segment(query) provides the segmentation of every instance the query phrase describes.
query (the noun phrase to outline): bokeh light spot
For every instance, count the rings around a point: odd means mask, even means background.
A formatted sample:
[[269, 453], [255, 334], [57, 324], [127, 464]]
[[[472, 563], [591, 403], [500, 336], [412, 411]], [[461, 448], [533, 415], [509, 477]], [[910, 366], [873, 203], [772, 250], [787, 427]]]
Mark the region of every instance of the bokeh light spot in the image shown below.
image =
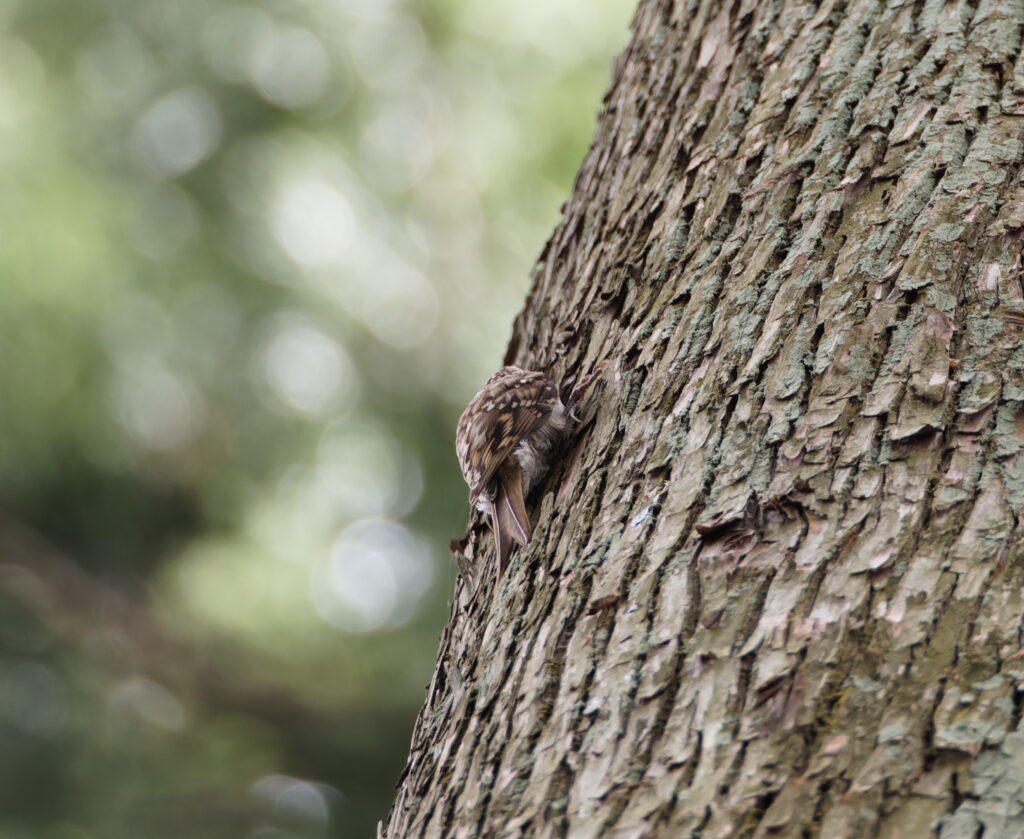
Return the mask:
[[252, 82], [261, 95], [271, 103], [288, 108], [299, 108], [311, 105], [318, 100], [324, 91], [330, 68], [329, 59], [320, 41], [307, 30], [294, 26], [277, 26], [260, 32], [253, 49], [249, 65]]
[[282, 816], [319, 825], [327, 825], [330, 819], [329, 793], [338, 795], [336, 791], [322, 784], [317, 784], [288, 776], [273, 774], [259, 779], [252, 787], [251, 794], [268, 802]]
[[366, 128], [363, 134], [362, 153], [367, 174], [374, 182], [383, 188], [395, 192], [403, 192], [418, 183], [430, 170], [434, 157], [434, 148], [431, 132], [421, 120], [408, 111], [401, 109], [387, 109], [377, 116]]
[[219, 144], [221, 133], [221, 122], [217, 105], [209, 94], [199, 88], [183, 88], [167, 94], [154, 103], [141, 117], [136, 127], [135, 141], [143, 162], [159, 176], [173, 177], [186, 173], [207, 158]]
[[342, 345], [312, 322], [298, 315], [286, 315], [276, 318], [268, 333], [261, 351], [259, 368], [265, 381], [274, 395], [287, 406], [303, 414], [322, 416], [353, 400], [356, 382], [354, 367]]
[[433, 578], [433, 566], [428, 545], [399, 523], [386, 520], [363, 520], [350, 526], [335, 541], [327, 561], [314, 568], [311, 578], [312, 598], [321, 616], [343, 630], [359, 633], [400, 626], [414, 615], [417, 604], [429, 588]]
[[439, 310], [436, 293], [427, 278], [417, 271], [398, 265], [392, 271], [379, 274], [376, 278], [377, 286], [368, 298], [363, 315], [371, 329], [381, 341], [397, 349], [409, 350], [427, 341], [436, 326]]
[[310, 267], [328, 266], [340, 262], [349, 250], [354, 228], [354, 218], [349, 202], [337, 189], [323, 181], [305, 178], [293, 181], [286, 185], [273, 208], [272, 227], [275, 237], [287, 254], [299, 264]]
[[118, 374], [114, 383], [112, 398], [114, 414], [125, 429], [137, 442], [148, 448], [169, 452], [181, 449], [193, 440], [203, 426], [205, 415], [205, 408], [199, 393], [186, 378], [170, 369], [157, 359], [129, 357], [120, 361]]
[[187, 721], [187, 716], [183, 707], [177, 698], [168, 690], [159, 684], [149, 679], [141, 677], [130, 677], [115, 685], [108, 695], [108, 706], [113, 722], [120, 725], [130, 716], [134, 716], [158, 728], [174, 731], [183, 729]]
[[275, 24], [271, 16], [266, 12], [251, 6], [233, 5], [219, 10], [210, 17], [199, 36], [205, 60], [216, 74], [226, 80], [237, 83], [249, 82], [250, 76], [250, 58], [256, 45]]
[[351, 519], [378, 516], [402, 517], [412, 511], [421, 497], [423, 489], [423, 474], [418, 459], [387, 432], [378, 426], [348, 421], [335, 424], [324, 433], [317, 451], [316, 481], [310, 492], [327, 500], [333, 509]]

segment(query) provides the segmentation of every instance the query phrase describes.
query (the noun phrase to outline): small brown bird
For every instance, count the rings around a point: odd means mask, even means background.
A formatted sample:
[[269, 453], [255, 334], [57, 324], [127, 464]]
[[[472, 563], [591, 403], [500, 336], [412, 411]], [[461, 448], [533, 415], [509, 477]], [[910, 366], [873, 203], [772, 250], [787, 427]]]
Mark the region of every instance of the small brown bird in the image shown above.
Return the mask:
[[604, 368], [600, 364], [598, 369], [578, 384], [567, 403], [563, 403], [557, 385], [542, 373], [508, 365], [495, 373], [468, 405], [459, 420], [456, 437], [456, 450], [463, 475], [470, 489], [470, 503], [488, 516], [495, 538], [501, 572], [506, 568], [513, 541], [525, 546], [531, 537], [532, 529], [525, 507], [525, 499], [549, 469], [554, 451], [568, 429], [577, 419], [573, 411], [578, 399]]

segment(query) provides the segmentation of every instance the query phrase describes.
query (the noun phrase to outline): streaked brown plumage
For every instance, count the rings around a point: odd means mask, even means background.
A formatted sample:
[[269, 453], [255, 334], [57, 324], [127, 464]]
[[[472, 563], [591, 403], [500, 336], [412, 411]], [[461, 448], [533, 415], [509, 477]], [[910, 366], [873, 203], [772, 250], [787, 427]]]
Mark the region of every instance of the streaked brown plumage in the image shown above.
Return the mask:
[[459, 420], [456, 439], [456, 449], [463, 475], [470, 489], [470, 502], [487, 515], [495, 535], [501, 571], [506, 568], [513, 541], [523, 546], [531, 539], [532, 529], [525, 507], [525, 498], [548, 469], [553, 448], [559, 442], [570, 421], [569, 414], [561, 400], [557, 386], [542, 373], [507, 365], [495, 373], [469, 404]]

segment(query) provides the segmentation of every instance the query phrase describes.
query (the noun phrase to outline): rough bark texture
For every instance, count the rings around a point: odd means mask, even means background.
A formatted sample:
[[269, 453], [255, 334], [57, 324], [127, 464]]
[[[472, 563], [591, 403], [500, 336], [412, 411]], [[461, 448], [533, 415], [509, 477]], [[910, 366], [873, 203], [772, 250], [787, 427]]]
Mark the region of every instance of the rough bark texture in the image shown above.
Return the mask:
[[[393, 839], [416, 837], [974, 837], [1016, 839], [1024, 834], [1024, 597], [1024, 342], [1021, 249], [1024, 238], [1024, 3], [1019, 0], [692, 0], [643, 2], [563, 220], [545, 249], [510, 349], [510, 361], [563, 374], [611, 361], [596, 415], [531, 504], [536, 535], [500, 581], [486, 569], [472, 597], [461, 580], [386, 834]], [[488, 570], [493, 548], [480, 541], [474, 561]]]

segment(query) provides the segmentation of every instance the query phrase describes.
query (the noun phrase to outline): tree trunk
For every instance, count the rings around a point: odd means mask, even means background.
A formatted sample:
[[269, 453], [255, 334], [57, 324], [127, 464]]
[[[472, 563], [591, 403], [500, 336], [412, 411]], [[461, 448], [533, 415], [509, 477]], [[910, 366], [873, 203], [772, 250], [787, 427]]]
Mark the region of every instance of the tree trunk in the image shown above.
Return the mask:
[[1024, 652], [1021, 629], [1024, 573], [1024, 297], [1021, 284], [1024, 143], [1024, 3], [1019, 0], [650, 0], [641, 4], [573, 194], [537, 268], [527, 305], [517, 320], [508, 360], [563, 376], [610, 363], [595, 413], [531, 503], [535, 537], [497, 580], [490, 542], [475, 543], [476, 590], [461, 579], [386, 833], [392, 839], [419, 837], [979, 837], [1024, 837]]

